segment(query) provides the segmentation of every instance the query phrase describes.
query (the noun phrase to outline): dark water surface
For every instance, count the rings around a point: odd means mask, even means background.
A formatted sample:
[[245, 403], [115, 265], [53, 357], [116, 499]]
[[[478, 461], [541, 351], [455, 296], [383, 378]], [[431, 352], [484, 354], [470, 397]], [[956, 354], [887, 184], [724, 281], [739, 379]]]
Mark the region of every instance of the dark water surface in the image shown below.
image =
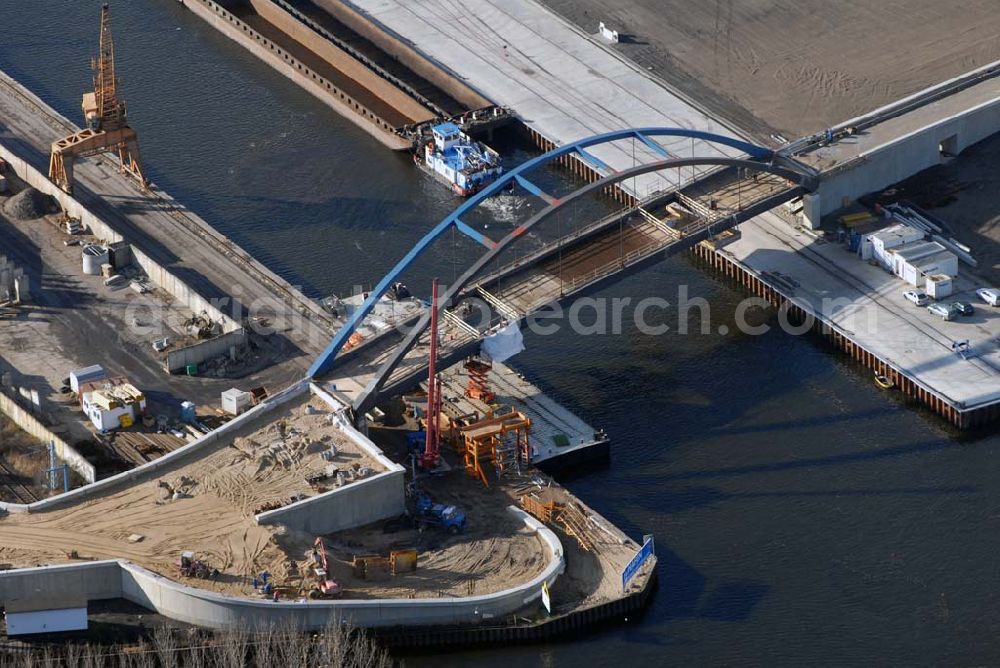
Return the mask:
[[[613, 459], [608, 469], [573, 479], [570, 488], [634, 537], [654, 532], [661, 561], [660, 588], [649, 610], [637, 619], [572, 642], [407, 657], [407, 665], [532, 666], [706, 664], [1000, 664], [1000, 560], [1000, 438], [990, 434], [960, 441], [942, 423], [874, 387], [869, 375], [816, 339], [791, 337], [773, 329], [763, 337], [706, 335], [647, 337], [628, 327], [619, 336], [531, 335], [516, 365], [555, 397], [613, 437]], [[376, 279], [458, 201], [412, 166], [170, 0], [114, 3], [113, 18], [123, 88], [148, 173], [159, 185], [311, 295], [341, 292]], [[75, 120], [96, 45], [99, 2], [0, 1], [0, 67]], [[715, 323], [726, 324], [742, 294], [676, 257], [601, 291], [607, 297], [674, 296], [682, 283], [711, 302]]]

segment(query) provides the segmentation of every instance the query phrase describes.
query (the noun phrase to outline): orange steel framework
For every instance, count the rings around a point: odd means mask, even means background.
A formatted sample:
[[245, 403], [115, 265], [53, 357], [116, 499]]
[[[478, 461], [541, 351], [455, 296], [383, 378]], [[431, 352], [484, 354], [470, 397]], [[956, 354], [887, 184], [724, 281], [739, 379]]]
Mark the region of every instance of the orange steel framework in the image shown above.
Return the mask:
[[100, 46], [98, 58], [90, 63], [94, 73], [94, 92], [84, 93], [81, 104], [87, 128], [52, 143], [51, 150], [49, 178], [66, 193], [73, 193], [73, 164], [75, 159], [107, 152], [116, 152], [120, 162], [119, 172], [132, 175], [144, 190], [148, 182], [141, 171], [137, 134], [127, 123], [125, 103], [118, 95], [115, 71], [113, 39], [111, 34], [109, 8], [105, 3], [101, 11]]
[[486, 472], [482, 465], [484, 461], [492, 464], [497, 476], [502, 475], [510, 469], [531, 464], [531, 451], [529, 440], [531, 421], [526, 415], [517, 411], [511, 411], [501, 415], [490, 414], [484, 419], [459, 429], [462, 436], [464, 462], [468, 474], [481, 480], [488, 488], [489, 484]]
[[469, 358], [464, 362], [464, 367], [467, 372], [469, 377], [465, 393], [467, 397], [489, 404], [495, 400], [495, 393], [489, 388], [488, 375], [492, 367], [491, 363], [475, 358]]

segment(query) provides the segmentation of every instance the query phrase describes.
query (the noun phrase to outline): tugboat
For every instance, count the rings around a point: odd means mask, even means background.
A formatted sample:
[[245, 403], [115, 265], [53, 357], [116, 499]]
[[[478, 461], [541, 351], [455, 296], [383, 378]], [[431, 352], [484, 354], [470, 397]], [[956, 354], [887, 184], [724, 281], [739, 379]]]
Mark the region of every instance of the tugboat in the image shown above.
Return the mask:
[[422, 157], [419, 150], [414, 159], [422, 164], [436, 176], [449, 184], [457, 194], [464, 197], [471, 196], [497, 179], [503, 173], [499, 153], [480, 142], [474, 141], [453, 122], [445, 122], [432, 127], [432, 139], [423, 146]]

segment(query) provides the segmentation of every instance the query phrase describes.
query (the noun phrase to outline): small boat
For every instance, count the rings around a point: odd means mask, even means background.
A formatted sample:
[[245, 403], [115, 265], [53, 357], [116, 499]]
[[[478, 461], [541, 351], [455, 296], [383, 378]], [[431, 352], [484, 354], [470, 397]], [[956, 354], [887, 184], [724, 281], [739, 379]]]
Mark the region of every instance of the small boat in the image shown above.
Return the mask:
[[895, 383], [886, 375], [875, 371], [874, 376], [875, 383], [881, 388], [886, 389], [891, 389], [895, 387]]
[[474, 141], [453, 122], [445, 122], [432, 127], [432, 140], [428, 142], [415, 154], [414, 158], [436, 176], [449, 184], [458, 195], [466, 197], [476, 193], [497, 179], [503, 172], [499, 155], [496, 151], [482, 143]]

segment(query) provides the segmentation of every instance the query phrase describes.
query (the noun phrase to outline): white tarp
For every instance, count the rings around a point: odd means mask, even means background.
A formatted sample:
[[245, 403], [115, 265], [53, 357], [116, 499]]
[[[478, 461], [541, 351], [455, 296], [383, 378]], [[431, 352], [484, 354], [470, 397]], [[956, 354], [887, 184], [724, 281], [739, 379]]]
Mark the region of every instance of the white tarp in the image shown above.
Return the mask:
[[485, 339], [482, 345], [483, 353], [494, 362], [502, 362], [524, 350], [523, 336], [517, 324], [512, 323], [495, 334]]

